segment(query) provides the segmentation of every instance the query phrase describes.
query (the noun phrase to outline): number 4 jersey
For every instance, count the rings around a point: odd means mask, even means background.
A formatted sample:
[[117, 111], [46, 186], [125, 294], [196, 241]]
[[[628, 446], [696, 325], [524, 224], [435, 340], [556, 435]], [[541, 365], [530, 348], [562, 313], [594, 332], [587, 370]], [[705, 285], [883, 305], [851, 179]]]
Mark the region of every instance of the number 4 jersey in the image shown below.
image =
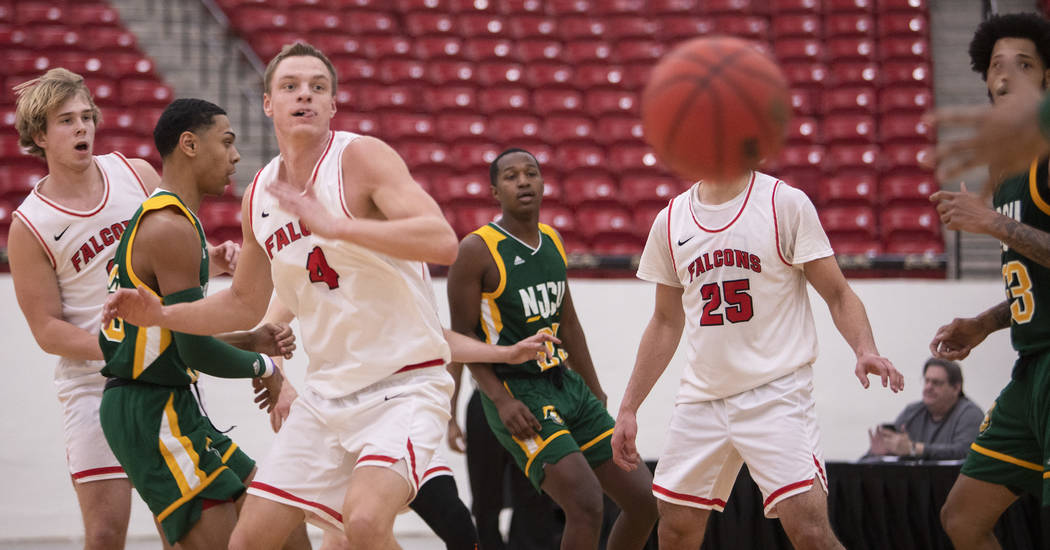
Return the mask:
[[834, 254], [813, 207], [804, 193], [767, 175], [755, 172], [746, 188], [735, 198], [718, 205], [700, 204], [698, 197], [699, 182], [669, 202], [653, 222], [637, 273], [641, 279], [683, 289], [688, 369], [684, 370], [677, 402], [692, 402], [723, 398], [752, 389], [814, 362], [817, 354], [817, 342], [802, 264]]
[[[297, 218], [281, 209], [267, 188], [278, 176], [282, 158], [276, 157], [257, 174], [250, 191], [251, 231], [270, 260], [274, 287], [281, 301], [298, 317], [300, 325], [299, 342], [309, 358], [305, 384], [327, 399], [339, 398], [368, 386], [402, 369], [445, 364], [449, 358], [449, 349], [445, 340], [427, 267], [423, 262], [393, 258], [358, 245], [313, 235]], [[325, 150], [314, 168], [309, 185], [314, 187], [317, 198], [333, 215], [352, 218], [344, 200], [341, 158], [343, 150], [360, 136], [346, 132], [332, 132]]]

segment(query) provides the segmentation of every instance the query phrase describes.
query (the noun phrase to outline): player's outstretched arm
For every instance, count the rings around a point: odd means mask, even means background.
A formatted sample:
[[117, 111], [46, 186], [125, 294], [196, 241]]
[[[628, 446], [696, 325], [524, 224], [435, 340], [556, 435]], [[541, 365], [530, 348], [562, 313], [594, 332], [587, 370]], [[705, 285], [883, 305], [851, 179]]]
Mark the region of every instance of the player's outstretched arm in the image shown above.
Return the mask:
[[1011, 317], [1011, 303], [1009, 299], [992, 307], [973, 318], [956, 318], [948, 324], [939, 328], [930, 344], [930, 350], [933, 356], [954, 361], [965, 359], [973, 349], [992, 333], [1010, 327]]
[[145, 289], [121, 289], [110, 295], [103, 309], [103, 322], [107, 323], [117, 316], [139, 326], [162, 326], [181, 333], [205, 335], [217, 334], [248, 329], [256, 326], [266, 310], [273, 291], [269, 260], [255, 239], [250, 226], [250, 214], [248, 201], [251, 194], [249, 188], [242, 203], [242, 228], [244, 243], [231, 287], [201, 300], [161, 307], [159, 300]]
[[638, 409], [668, 365], [680, 341], [685, 322], [685, 318], [682, 303], [683, 288], [657, 284], [654, 312], [642, 336], [633, 370], [623, 397], [613, 433], [612, 444], [614, 462], [624, 470], [631, 471], [638, 467], [642, 460], [636, 449], [637, 422], [636, 417]]
[[449, 345], [452, 361], [460, 363], [501, 363], [516, 364], [539, 358], [550, 358], [553, 347], [547, 343], [560, 344], [561, 340], [548, 334], [537, 334], [511, 345], [504, 346], [487, 344], [467, 335], [459, 333], [449, 329], [443, 329], [444, 336]]
[[76, 360], [103, 360], [103, 355], [98, 343], [98, 332], [89, 332], [63, 319], [61, 297], [57, 276], [41, 245], [17, 215], [11, 225], [8, 240], [8, 254], [11, 274], [17, 300], [32, 333], [42, 351]]
[[357, 139], [344, 149], [342, 158], [343, 182], [347, 197], [355, 197], [354, 191], [363, 191], [370, 204], [376, 209], [375, 216], [360, 216], [353, 218], [334, 215], [320, 204], [311, 186], [305, 192], [286, 182], [277, 181], [268, 188], [279, 200], [281, 208], [299, 217], [314, 234], [328, 238], [344, 240], [396, 258], [446, 265], [455, 260], [458, 243], [454, 232], [435, 202], [413, 179], [401, 157], [384, 142], [369, 136]]
[[805, 275], [810, 284], [817, 290], [827, 304], [837, 329], [853, 350], [857, 358], [855, 374], [864, 388], [869, 388], [868, 374], [873, 374], [881, 378], [883, 387], [888, 387], [894, 392], [902, 391], [904, 383], [903, 377], [889, 360], [879, 355], [864, 306], [848, 284], [833, 255], [804, 263]]

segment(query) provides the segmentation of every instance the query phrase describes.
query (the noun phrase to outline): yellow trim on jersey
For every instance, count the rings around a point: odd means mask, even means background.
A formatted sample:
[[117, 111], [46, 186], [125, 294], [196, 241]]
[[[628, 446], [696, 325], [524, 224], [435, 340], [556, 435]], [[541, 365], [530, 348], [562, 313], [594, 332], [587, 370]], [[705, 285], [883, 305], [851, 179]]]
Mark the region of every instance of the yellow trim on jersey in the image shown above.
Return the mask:
[[499, 273], [499, 282], [497, 288], [492, 292], [482, 292], [481, 311], [481, 325], [486, 337], [486, 343], [496, 344], [503, 326], [499, 309], [495, 301], [502, 294], [505, 289], [507, 277], [506, 267], [497, 249], [499, 242], [507, 237], [490, 226], [485, 225], [472, 232], [482, 238], [489, 250], [491, 255], [495, 262]]
[[237, 444], [231, 441], [231, 444], [227, 451], [223, 454], [221, 458], [221, 462], [225, 464], [228, 460], [233, 454], [238, 447]]
[[1028, 469], [1043, 472], [1043, 467], [1039, 464], [1022, 460], [981, 446], [976, 443], [971, 444], [971, 449], [976, 452], [995, 459], [1016, 465]]
[[149, 327], [138, 327], [135, 345], [132, 378], [136, 379], [170, 346], [172, 339], [171, 331], [161, 327], [151, 326]]
[[160, 299], [160, 295], [142, 281], [134, 272], [131, 261], [134, 241], [139, 226], [142, 220], [142, 216], [148, 212], [165, 208], [170, 206], [174, 206], [180, 209], [190, 220], [196, 229], [195, 218], [183, 204], [175, 197], [171, 195], [156, 195], [150, 197], [141, 204], [141, 211], [136, 224], [131, 229], [131, 233], [128, 238], [129, 240], [125, 250], [124, 267], [131, 281], [135, 287], [144, 287]]
[[1029, 174], [1029, 189], [1031, 197], [1035, 205], [1045, 214], [1050, 215], [1050, 204], [1048, 204], [1044, 201], [1039, 192], [1037, 178], [1038, 167], [1041, 159], [1037, 159], [1031, 163]]
[[555, 244], [563, 260], [567, 265], [567, 256], [562, 243], [556, 231], [550, 226], [546, 224], [540, 223], [538, 225], [541, 232], [549, 236]]
[[581, 446], [579, 450], [584, 451], [593, 446], [602, 440], [612, 435], [614, 428], [611, 428], [597, 437], [588, 442]]
[[[188, 493], [196, 494], [215, 475], [206, 476], [199, 466], [199, 456], [189, 439], [181, 434], [178, 422], [178, 417], [173, 405], [174, 393], [171, 393], [164, 409], [164, 417], [161, 422], [167, 424], [167, 431], [178, 445], [174, 450], [167, 447], [164, 436], [158, 438], [159, 449], [184, 498]], [[197, 484], [192, 486], [175, 453], [181, 454], [191, 462], [185, 466], [192, 466], [193, 473], [197, 478]]]
[[182, 505], [198, 495], [202, 490], [206, 488], [224, 471], [228, 469], [225, 465], [214, 471], [203, 480], [201, 484], [188, 493], [183, 494], [182, 496], [171, 504], [155, 517], [158, 522], [162, 521]]
[[530, 467], [534, 460], [550, 442], [558, 437], [565, 435], [571, 435], [568, 429], [563, 429], [553, 434], [541, 442], [538, 436], [534, 437], [532, 442], [537, 446], [535, 452], [530, 453], [525, 444], [516, 438], [512, 437], [521, 447], [528, 457], [524, 470], [527, 477], [529, 476]]

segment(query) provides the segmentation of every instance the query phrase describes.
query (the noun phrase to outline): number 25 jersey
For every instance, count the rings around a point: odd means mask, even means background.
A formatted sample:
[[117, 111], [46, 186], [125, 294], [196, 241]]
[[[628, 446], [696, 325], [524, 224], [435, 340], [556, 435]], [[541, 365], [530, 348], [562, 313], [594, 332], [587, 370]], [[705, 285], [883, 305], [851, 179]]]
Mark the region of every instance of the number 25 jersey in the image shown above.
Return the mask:
[[817, 355], [817, 342], [802, 264], [834, 254], [813, 206], [804, 193], [762, 173], [754, 172], [747, 187], [737, 196], [720, 205], [702, 205], [698, 198], [699, 182], [674, 199], [655, 218], [636, 275], [644, 280], [682, 288], [687, 362], [677, 400], [684, 403], [724, 398], [762, 385], [813, 362]]
[[[355, 244], [314, 235], [294, 216], [280, 209], [276, 200], [266, 189], [278, 176], [281, 158], [277, 157], [261, 170], [253, 183], [250, 196], [251, 228], [256, 240], [270, 259], [273, 282], [278, 297], [300, 319], [299, 341], [309, 358], [305, 383], [327, 399], [339, 398], [368, 386], [402, 369], [445, 364], [449, 358], [449, 348], [444, 338], [429, 273], [424, 263], [394, 258]], [[353, 217], [345, 206], [342, 172], [342, 151], [360, 136], [347, 132], [332, 132], [325, 150], [314, 168], [309, 185], [313, 186], [319, 202], [335, 216]]]

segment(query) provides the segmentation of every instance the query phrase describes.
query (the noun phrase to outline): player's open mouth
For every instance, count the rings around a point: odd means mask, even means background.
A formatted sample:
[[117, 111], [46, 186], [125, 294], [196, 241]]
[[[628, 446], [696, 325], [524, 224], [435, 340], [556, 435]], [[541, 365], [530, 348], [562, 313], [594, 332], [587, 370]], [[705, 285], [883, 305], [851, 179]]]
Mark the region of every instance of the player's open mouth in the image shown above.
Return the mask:
[[89, 151], [89, 146], [87, 142], [80, 142], [76, 144], [75, 144], [74, 148], [79, 151], [85, 152]]
[[535, 197], [535, 193], [531, 191], [526, 191], [518, 194], [517, 197], [520, 201], [531, 201]]
[[314, 111], [306, 109], [301, 110], [293, 111], [292, 116], [297, 117], [307, 117], [315, 115]]

